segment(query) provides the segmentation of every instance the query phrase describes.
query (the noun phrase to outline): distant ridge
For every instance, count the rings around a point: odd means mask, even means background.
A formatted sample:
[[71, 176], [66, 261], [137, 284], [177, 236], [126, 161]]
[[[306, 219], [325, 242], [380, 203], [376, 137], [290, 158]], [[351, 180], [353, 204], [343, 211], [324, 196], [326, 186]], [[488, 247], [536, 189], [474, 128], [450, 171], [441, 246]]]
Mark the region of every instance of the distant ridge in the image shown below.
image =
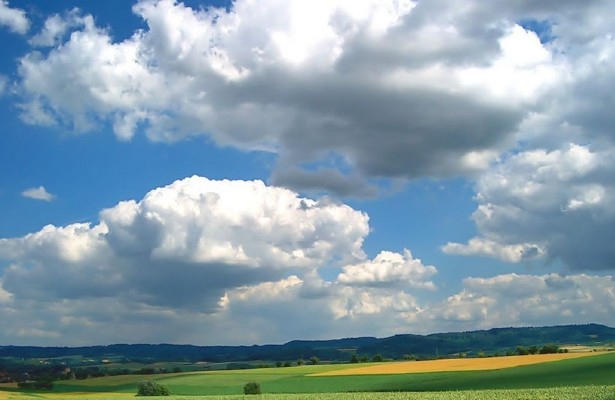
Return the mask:
[[453, 354], [464, 353], [470, 356], [483, 352], [487, 354], [502, 353], [512, 350], [517, 346], [541, 346], [545, 344], [569, 344], [590, 345], [615, 343], [615, 329], [607, 326], [594, 324], [542, 327], [502, 328], [462, 332], [440, 333], [425, 335], [401, 334], [385, 338], [365, 337], [324, 340], [294, 340], [284, 344], [272, 345], [230, 346], [205, 346], [162, 344], [122, 344], [75, 347], [0, 346], [0, 357], [39, 358], [56, 358], [78, 356], [93, 358], [118, 357], [128, 360], [153, 361], [189, 361], [228, 362], [261, 360], [266, 361], [296, 360], [301, 357], [308, 358], [317, 355], [321, 360], [348, 361], [352, 354], [370, 355], [381, 354], [384, 358], [397, 359], [410, 355], [420, 358], [429, 358]]

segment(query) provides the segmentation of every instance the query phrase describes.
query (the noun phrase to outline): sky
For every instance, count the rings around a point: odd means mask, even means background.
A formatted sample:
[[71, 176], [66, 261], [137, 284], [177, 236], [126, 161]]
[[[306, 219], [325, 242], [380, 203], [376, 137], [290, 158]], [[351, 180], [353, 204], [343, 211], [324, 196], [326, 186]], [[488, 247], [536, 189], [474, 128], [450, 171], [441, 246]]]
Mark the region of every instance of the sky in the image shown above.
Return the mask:
[[373, 0], [245, 0], [211, 2], [160, 0], [61, 1], [0, 0], [0, 345], [74, 346], [119, 343], [263, 344], [293, 340], [477, 330], [497, 327], [597, 323], [615, 326], [615, 156], [615, 40], [615, 3], [602, 0], [515, 1]]

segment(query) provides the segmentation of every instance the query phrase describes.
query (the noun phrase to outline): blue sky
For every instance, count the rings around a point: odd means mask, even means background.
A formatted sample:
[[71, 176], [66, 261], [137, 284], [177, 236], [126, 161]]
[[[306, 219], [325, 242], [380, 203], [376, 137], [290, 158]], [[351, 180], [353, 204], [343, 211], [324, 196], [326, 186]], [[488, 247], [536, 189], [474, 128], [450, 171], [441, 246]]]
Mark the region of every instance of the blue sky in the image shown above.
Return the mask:
[[444, 2], [381, 1], [279, 2], [266, 0], [206, 3], [163, 1], [55, 2], [4, 0], [0, 4], [0, 170], [0, 311], [2, 344], [71, 345], [129, 342], [215, 344], [275, 343], [295, 339], [469, 330], [505, 326], [549, 325], [595, 322], [615, 326], [614, 253], [610, 239], [615, 232], [612, 98], [609, 89], [615, 82], [612, 6], [596, 1], [579, 8], [574, 2], [531, 4], [469, 1], [463, 10]]

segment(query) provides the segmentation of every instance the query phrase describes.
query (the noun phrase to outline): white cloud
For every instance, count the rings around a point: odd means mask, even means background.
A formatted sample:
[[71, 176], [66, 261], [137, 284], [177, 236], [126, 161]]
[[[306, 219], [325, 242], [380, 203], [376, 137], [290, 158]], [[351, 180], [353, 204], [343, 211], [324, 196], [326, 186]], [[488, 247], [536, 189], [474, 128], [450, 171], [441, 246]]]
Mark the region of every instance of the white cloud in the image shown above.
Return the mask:
[[[253, 332], [253, 341], [286, 340], [306, 334], [324, 337], [346, 333], [368, 334], [374, 321], [386, 321], [376, 333], [384, 335], [391, 329], [402, 332], [408, 319], [418, 312], [417, 299], [408, 291], [433, 286], [429, 278], [436, 272], [435, 267], [425, 266], [407, 250], [402, 254], [384, 251], [372, 261], [365, 261], [362, 244], [369, 231], [368, 216], [343, 204], [300, 197], [290, 190], [266, 186], [260, 181], [214, 181], [199, 177], [191, 177], [151, 191], [138, 201], [124, 201], [100, 213], [100, 222], [96, 224], [82, 223], [59, 227], [48, 225], [39, 231], [17, 238], [0, 239], [0, 258], [9, 261], [1, 273], [0, 315], [11, 327], [2, 336], [13, 343], [90, 343], [119, 341], [131, 336], [141, 341], [155, 340], [203, 342], [203, 331], [209, 343], [245, 343], [245, 332]], [[376, 265], [384, 267], [386, 278], [382, 287], [371, 287], [371, 282], [360, 282], [324, 281], [319, 275], [319, 269], [344, 266], [344, 272], [356, 278], [354, 271], [361, 267], [380, 280]], [[151, 327], [156, 334], [140, 334], [144, 327]], [[153, 329], [158, 323], [169, 328]]]
[[[362, 243], [369, 230], [367, 216], [345, 205], [303, 198], [289, 190], [266, 186], [260, 181], [214, 181], [194, 176], [151, 191], [139, 201], [126, 201], [101, 212], [99, 224], [74, 224], [63, 227], [49, 226], [21, 238], [0, 239], [0, 257], [8, 262], [0, 277], [0, 317], [6, 324], [1, 340], [17, 344], [83, 344], [125, 342], [127, 336], [138, 342], [234, 344], [283, 342], [295, 338], [328, 338], [368, 335], [387, 336], [397, 333], [423, 333], [502, 326], [592, 322], [615, 324], [615, 283], [610, 276], [570, 275], [502, 275], [489, 278], [466, 278], [462, 291], [439, 301], [433, 291], [426, 301], [417, 289], [432, 288], [436, 267], [426, 266], [406, 249], [403, 254], [383, 251], [370, 261], [363, 253]], [[335, 266], [343, 268], [336, 281], [322, 280], [319, 270]]]
[[[206, 135], [219, 145], [278, 153], [272, 181], [289, 187], [359, 196], [373, 196], [375, 180], [468, 175], [475, 178], [477, 208], [472, 217], [479, 233], [466, 244], [448, 243], [442, 250], [451, 254], [492, 256], [511, 263], [535, 259], [560, 260], [573, 270], [610, 270], [613, 266], [614, 121], [615, 49], [612, 19], [615, 3], [588, 0], [581, 9], [576, 1], [540, 2], [466, 1], [463, 8], [448, 1], [336, 1], [306, 5], [300, 1], [235, 1], [229, 10], [195, 10], [171, 0], [137, 2], [133, 11], [144, 20], [145, 28], [122, 42], [114, 42], [107, 30], [96, 26], [94, 16], [72, 12], [50, 17], [30, 44], [42, 47], [21, 58], [16, 86], [23, 120], [30, 124], [59, 125], [84, 133], [108, 124], [122, 141], [143, 133], [152, 140], [171, 142], [195, 135]], [[193, 177], [150, 192], [143, 199], [123, 202], [100, 213], [100, 223], [49, 227], [21, 238], [0, 239], [0, 253], [8, 262], [0, 277], [0, 317], [10, 327], [5, 336], [26, 342], [40, 336], [59, 344], [86, 331], [93, 342], [123, 340], [127, 337], [186, 342], [244, 342], [249, 331], [252, 341], [473, 329], [494, 326], [592, 322], [615, 324], [612, 276], [507, 275], [466, 279], [462, 291], [430, 304], [416, 289], [436, 286], [435, 269], [410, 255], [384, 251], [371, 260], [363, 254], [362, 243], [369, 230], [367, 216], [345, 205], [300, 198], [296, 193], [257, 182], [219, 182]], [[322, 281], [319, 268], [342, 267], [336, 282]], [[527, 20], [542, 21], [550, 32], [533, 32], [518, 25]], [[0, 11], [22, 16], [22, 25], [8, 24], [17, 31], [28, 29], [27, 19], [2, 1]]]
[[455, 254], [468, 256], [472, 255], [489, 256], [501, 259], [502, 261], [514, 263], [543, 256], [545, 251], [539, 245], [526, 243], [520, 244], [502, 244], [495, 241], [478, 238], [472, 238], [467, 245], [449, 242], [441, 249], [448, 254]]
[[561, 260], [571, 269], [613, 269], [613, 249], [608, 239], [611, 235], [615, 215], [610, 205], [615, 194], [613, 183], [613, 148], [594, 149], [590, 146], [570, 144], [559, 149], [550, 151], [540, 149], [523, 151], [509, 157], [481, 176], [476, 185], [478, 205], [473, 218], [481, 235], [465, 245], [450, 243], [443, 247], [444, 251], [453, 254], [494, 256], [508, 262], [518, 262], [546, 254], [550, 260]]
[[25, 197], [37, 200], [47, 201], [51, 201], [56, 197], [47, 191], [44, 186], [40, 186], [36, 188], [31, 188], [24, 190], [21, 194]]
[[[130, 337], [135, 341], [221, 344], [278, 343], [297, 338], [318, 339], [367, 335], [388, 336], [397, 333], [429, 333], [439, 331], [462, 331], [507, 326], [537, 326], [596, 322], [613, 325], [615, 312], [615, 282], [611, 276], [573, 275], [501, 275], [490, 278], [466, 278], [461, 292], [429, 303], [396, 288], [361, 288], [320, 280], [309, 282], [309, 274], [303, 278], [294, 275], [261, 283], [228, 289], [222, 299], [220, 308], [212, 313], [204, 313], [199, 310], [132, 302], [130, 307], [126, 307], [125, 299], [119, 295], [95, 298], [86, 296], [72, 299], [25, 299], [13, 294], [9, 303], [0, 304], [0, 313], [9, 328], [2, 333], [16, 343], [41, 343], [46, 336], [45, 343], [114, 343]], [[321, 294], [317, 296], [306, 296], [306, 286], [320, 286]]]
[[537, 275], [526, 275], [509, 274], [486, 278], [465, 278], [463, 291], [446, 299], [430, 308], [430, 314], [424, 316], [438, 326], [448, 326], [457, 330], [510, 326], [539, 326], [575, 323], [590, 323], [598, 321], [612, 325], [615, 308], [615, 282], [612, 276], [573, 275], [563, 276], [557, 274]]
[[25, 11], [21, 9], [9, 7], [9, 2], [6, 0], [0, 0], [0, 25], [6, 26], [12, 31], [19, 34], [26, 34], [30, 26], [30, 22], [27, 17]]
[[[279, 341], [301, 338], [328, 338], [367, 335], [378, 335], [383, 336], [395, 333], [407, 332], [415, 317], [420, 311], [415, 297], [398, 288], [374, 288], [347, 286], [339, 282], [327, 282], [309, 274], [303, 279], [294, 276], [275, 282], [240, 288], [227, 293], [225, 311], [218, 316], [231, 326], [238, 321], [242, 321], [248, 326], [253, 327], [248, 332], [254, 332], [254, 342], [261, 335], [275, 338]], [[241, 333], [237, 339], [240, 343], [245, 334]]]
[[[615, 217], [611, 205], [615, 191], [612, 159], [615, 149], [613, 138], [613, 100], [608, 90], [615, 82], [615, 53], [613, 49], [613, 28], [604, 17], [614, 11], [614, 5], [592, 1], [581, 13], [566, 11], [567, 6], [563, 5], [558, 17], [538, 18], [546, 22], [552, 21], [550, 42], [544, 46], [551, 51], [551, 58], [560, 60], [561, 80], [544, 95], [545, 102], [527, 115], [519, 128], [516, 147], [497, 161], [477, 178], [476, 187], [478, 206], [473, 216], [480, 235], [465, 245], [451, 243], [445, 246], [444, 250], [452, 253], [472, 255], [483, 254], [514, 261], [526, 258], [513, 256], [533, 247], [548, 257], [548, 261], [560, 260], [571, 270], [612, 270], [615, 266], [612, 261], [615, 254], [607, 238], [612, 237]], [[536, 60], [545, 59], [536, 52]]]
[[409, 250], [405, 249], [403, 254], [393, 252], [385, 251], [380, 252], [374, 259], [361, 262], [356, 264], [346, 265], [343, 268], [343, 272], [339, 274], [337, 281], [345, 285], [372, 286], [401, 285], [411, 287], [435, 289], [433, 281], [427, 280], [432, 276], [438, 272], [434, 266], [427, 266], [423, 265], [420, 259], [413, 258], [412, 254]]
[[64, 35], [71, 29], [83, 26], [90, 22], [80, 16], [80, 12], [78, 9], [74, 9], [64, 15], [55, 14], [47, 18], [41, 31], [30, 39], [29, 43], [34, 46], [50, 47], [58, 44], [62, 40]]
[[[79, 17], [79, 24], [54, 16], [38, 37], [43, 44], [55, 43], [67, 27], [76, 29], [64, 43], [47, 52], [33, 52], [22, 58], [20, 70], [23, 118], [31, 123], [49, 123], [48, 117], [83, 132], [109, 122], [120, 139], [129, 139], [143, 129], [151, 140], [173, 141], [194, 135], [209, 135], [217, 144], [277, 152], [280, 156], [278, 168], [288, 186], [322, 185], [327, 190], [366, 192], [359, 180], [365, 176], [408, 179], [426, 175], [447, 176], [483, 171], [512, 140], [516, 128], [530, 108], [539, 102], [545, 92], [558, 84], [567, 68], [535, 35], [503, 17], [501, 10], [485, 14], [475, 3], [463, 8], [440, 2], [436, 13], [430, 4], [407, 1], [341, 1], [306, 5], [300, 1], [234, 2], [230, 10], [217, 9], [197, 10], [169, 0], [138, 2], [133, 9], [148, 26], [123, 42], [114, 43], [106, 31], [95, 26], [91, 16]], [[300, 171], [303, 163], [325, 161], [332, 153], [345, 161], [355, 175], [351, 181], [319, 176], [309, 178], [304, 174], [283, 174], [287, 170]]]
[[[47, 226], [40, 231], [20, 238], [0, 239], [0, 256], [11, 261], [11, 266], [4, 271], [3, 286], [17, 297], [80, 298], [84, 296], [103, 297], [125, 291], [126, 301], [162, 306], [197, 308], [209, 312], [216, 309], [221, 296], [227, 288], [267, 281], [290, 273], [363, 258], [362, 242], [369, 231], [367, 216], [343, 204], [336, 204], [325, 199], [319, 201], [303, 198], [288, 190], [265, 186], [261, 181], [213, 181], [199, 177], [191, 177], [151, 191], [140, 201], [125, 201], [100, 213], [100, 221], [97, 225], [74, 224], [63, 227]], [[173, 287], [165, 287], [163, 283], [171, 281]]]

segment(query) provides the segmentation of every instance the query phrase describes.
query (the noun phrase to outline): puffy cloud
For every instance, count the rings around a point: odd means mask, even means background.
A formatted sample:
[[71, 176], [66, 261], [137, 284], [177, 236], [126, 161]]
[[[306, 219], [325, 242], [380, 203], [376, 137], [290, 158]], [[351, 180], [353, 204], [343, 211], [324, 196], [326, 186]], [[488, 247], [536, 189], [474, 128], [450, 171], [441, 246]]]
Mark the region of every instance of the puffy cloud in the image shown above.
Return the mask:
[[470, 256], [471, 255], [479, 255], [495, 257], [507, 262], [517, 263], [521, 261], [539, 257], [544, 254], [544, 250], [538, 246], [529, 243], [504, 245], [494, 241], [480, 238], [472, 238], [467, 245], [449, 242], [441, 249], [448, 254], [454, 254]]
[[[384, 251], [369, 261], [362, 252], [363, 239], [368, 233], [367, 216], [340, 203], [302, 198], [290, 190], [265, 186], [262, 182], [214, 181], [194, 176], [151, 191], [139, 201], [126, 201], [101, 212], [99, 224], [74, 224], [63, 227], [48, 226], [24, 237], [0, 240], [0, 256], [8, 262], [0, 278], [0, 316], [8, 328], [2, 332], [2, 340], [17, 344], [83, 344], [125, 342], [127, 336], [139, 342], [222, 343], [236, 344], [278, 342], [299, 338], [322, 338], [473, 329], [482, 327], [590, 322], [615, 323], [615, 283], [610, 276], [570, 275], [502, 275], [489, 278], [466, 278], [461, 292], [440, 300], [431, 292], [429, 301], [421, 298], [419, 289], [432, 289], [436, 267], [426, 266], [406, 249], [403, 254]], [[326, 281], [320, 275], [320, 269], [339, 266], [343, 269], [335, 281]]]
[[70, 29], [80, 27], [90, 22], [80, 16], [80, 12], [78, 9], [74, 9], [63, 15], [55, 14], [47, 18], [41, 31], [30, 39], [29, 43], [34, 46], [48, 47], [56, 45], [62, 41], [63, 37]]
[[[0, 315], [11, 327], [2, 336], [13, 343], [71, 343], [75, 344], [122, 341], [129, 335], [141, 341], [179, 341], [201, 343], [206, 332], [208, 343], [245, 343], [247, 330], [253, 332], [253, 341], [274, 340], [281, 341], [305, 335], [324, 338], [350, 333], [357, 334], [402, 332], [408, 319], [418, 312], [417, 298], [408, 291], [433, 286], [428, 278], [436, 272], [435, 267], [425, 266], [407, 250], [402, 254], [384, 251], [372, 261], [365, 261], [362, 244], [369, 231], [367, 215], [327, 199], [315, 200], [300, 197], [290, 190], [267, 186], [259, 181], [214, 181], [199, 177], [190, 177], [151, 191], [140, 200], [125, 201], [101, 212], [99, 224], [81, 223], [58, 227], [51, 225], [22, 237], [0, 239], [0, 258], [8, 261], [0, 277]], [[338, 281], [328, 282], [320, 278], [319, 269], [343, 266], [345, 271]], [[361, 268], [373, 277], [373, 283], [356, 274]], [[145, 327], [150, 327], [156, 334], [138, 334]], [[370, 328], [376, 320], [380, 328], [376, 333]], [[236, 336], [224, 332], [243, 332]]]
[[12, 31], [19, 34], [26, 34], [30, 26], [30, 22], [28, 19], [24, 10], [16, 8], [10, 8], [8, 0], [0, 0], [0, 25], [6, 26]]
[[425, 317], [440, 326], [448, 326], [457, 330], [483, 328], [498, 326], [538, 326], [574, 323], [588, 323], [599, 321], [612, 325], [615, 308], [615, 281], [612, 276], [592, 276], [583, 274], [564, 276], [556, 274], [538, 275], [526, 275], [508, 274], [487, 278], [465, 278], [462, 291], [431, 307], [429, 315]]
[[22, 196], [36, 200], [49, 201], [54, 200], [55, 196], [47, 191], [44, 186], [40, 186], [36, 188], [31, 188], [27, 189], [22, 192]]
[[160, 306], [194, 307], [206, 311], [215, 310], [226, 289], [251, 283], [268, 281], [292, 271], [322, 267], [329, 263], [348, 262], [363, 258], [362, 243], [369, 230], [367, 216], [343, 204], [337, 204], [325, 199], [318, 201], [302, 198], [290, 190], [265, 186], [261, 181], [213, 181], [199, 177], [191, 177], [149, 192], [141, 201], [126, 201], [101, 212], [99, 225], [74, 224], [63, 227], [47, 226], [40, 231], [20, 238], [0, 239], [0, 256], [12, 262], [4, 272], [3, 287], [17, 297], [81, 298], [85, 296], [104, 297], [123, 292], [127, 300]]
[[[491, 9], [472, 3], [462, 9], [445, 2], [378, 1], [330, 2], [306, 5], [302, 1], [274, 2], [235, 1], [229, 10], [212, 8], [196, 10], [170, 0], [143, 1], [132, 7], [148, 26], [125, 41], [114, 43], [106, 31], [95, 26], [91, 16], [76, 17], [74, 13], [50, 18], [34, 43], [55, 44], [67, 28], [76, 29], [62, 45], [45, 52], [33, 52], [22, 58], [20, 70], [23, 118], [30, 123], [50, 124], [50, 120], [70, 124], [77, 132], [88, 131], [101, 124], [111, 123], [118, 138], [129, 139], [143, 128], [152, 140], [173, 141], [192, 135], [209, 135], [217, 144], [277, 152], [280, 157], [274, 176], [281, 183], [298, 188], [313, 187], [368, 196], [372, 190], [361, 180], [364, 176], [408, 179], [423, 176], [448, 176], [483, 171], [512, 140], [518, 124], [543, 95], [562, 80], [567, 66], [533, 33], [514, 23], [525, 14], [511, 6]], [[301, 164], [326, 161], [333, 154], [344, 160], [354, 174], [310, 174], [302, 173]], [[528, 9], [530, 17], [539, 11]]]
[[[214, 181], [199, 177], [191, 177], [151, 191], [141, 199], [122, 202], [100, 213], [100, 222], [96, 224], [82, 223], [59, 227], [48, 225], [39, 231], [17, 238], [0, 239], [0, 257], [8, 261], [0, 278], [0, 314], [10, 327], [2, 336], [13, 343], [64, 343], [81, 344], [122, 341], [129, 335], [141, 341], [178, 341], [198, 343], [237, 343], [287, 340], [299, 337], [328, 337], [403, 332], [419, 311], [418, 300], [410, 291], [434, 286], [429, 279], [436, 272], [435, 267], [425, 266], [406, 249], [403, 254], [384, 252], [367, 262], [361, 245], [369, 230], [367, 215], [327, 199], [315, 200], [300, 197], [290, 190], [266, 186], [260, 181]], [[319, 269], [344, 266], [338, 280], [329, 283], [320, 277]], [[148, 327], [157, 334], [138, 333]], [[381, 327], [374, 332], [373, 323]]]
[[485, 174], [478, 180], [476, 197], [480, 204], [472, 216], [482, 236], [471, 240], [468, 245], [450, 243], [443, 247], [444, 252], [469, 255], [481, 254], [495, 256], [511, 263], [547, 255], [551, 260], [559, 259], [572, 269], [613, 269], [613, 249], [608, 239], [613, 231], [615, 216], [610, 205], [614, 196], [613, 149], [608, 147], [597, 151], [589, 146], [570, 144], [564, 148], [552, 151], [540, 150], [529, 150], [513, 155]]
[[410, 287], [435, 289], [435, 287], [432, 281], [426, 280], [438, 272], [434, 266], [427, 266], [423, 265], [420, 259], [414, 259], [411, 252], [405, 249], [403, 254], [386, 251], [382, 251], [372, 260], [368, 260], [357, 264], [347, 265], [343, 267], [343, 272], [339, 274], [337, 281], [345, 285], [370, 286], [376, 286], [401, 285]]
[[[334, 1], [307, 5], [300, 1], [235, 1], [229, 9], [194, 9], [170, 0], [142, 0], [132, 8], [145, 25], [124, 41], [114, 42], [107, 30], [95, 25], [95, 17], [74, 11], [50, 17], [30, 43], [41, 47], [21, 58], [16, 85], [23, 120], [31, 124], [67, 126], [76, 132], [88, 132], [108, 123], [119, 139], [127, 140], [142, 132], [152, 140], [169, 142], [204, 134], [219, 145], [275, 152], [279, 157], [270, 181], [295, 189], [332, 191], [347, 196], [373, 196], [378, 180], [468, 174], [475, 179], [477, 209], [473, 216], [479, 234], [466, 244], [450, 243], [442, 248], [450, 254], [489, 255], [512, 263], [541, 258], [563, 261], [570, 269], [612, 269], [613, 198], [613, 98], [609, 91], [615, 81], [612, 17], [615, 5], [605, 1], [544, 1], [538, 2], [468, 1], [461, 7], [448, 1]], [[300, 198], [296, 193], [255, 182], [216, 182], [193, 177], [153, 191], [139, 201], [126, 201], [100, 213], [100, 223], [49, 227], [21, 238], [0, 239], [0, 253], [8, 262], [0, 277], [0, 315], [9, 327], [6, 337], [27, 342], [37, 337], [59, 344], [75, 332], [87, 332], [93, 340], [124, 341], [125, 337], [186, 342], [245, 342], [231, 332], [253, 332], [252, 341], [465, 329], [506, 325], [593, 322], [613, 323], [613, 278], [587, 275], [508, 275], [464, 280], [464, 290], [434, 304], [422, 300], [417, 289], [435, 286], [435, 270], [410, 255], [383, 251], [371, 260], [362, 253], [362, 240], [368, 234], [367, 216], [342, 204]], [[322, 281], [318, 269], [333, 266], [343, 268], [336, 281]], [[0, 18], [9, 6], [0, 2]]]
[[612, 261], [615, 254], [608, 240], [615, 232], [614, 215], [610, 206], [615, 191], [612, 160], [615, 147], [613, 126], [612, 97], [607, 92], [615, 81], [615, 55], [613, 43], [613, 28], [603, 17], [614, 10], [614, 5], [593, 1], [579, 15], [564, 5], [557, 18], [542, 19], [550, 29], [548, 48], [552, 49], [552, 56], [563, 60], [560, 85], [549, 90], [542, 105], [526, 116], [517, 133], [517, 146], [477, 178], [476, 186], [478, 207], [473, 216], [480, 235], [465, 245], [450, 243], [443, 248], [446, 252], [470, 255], [482, 254], [494, 256], [512, 262], [527, 260], [528, 256], [546, 256], [548, 261], [560, 260], [571, 270], [612, 270], [615, 266]]
[[[69, 41], [63, 46], [48, 53], [46, 58], [39, 52], [32, 52], [21, 59], [19, 70], [21, 75], [28, 76], [22, 82], [22, 90], [38, 94], [22, 105], [23, 117], [26, 122], [47, 125], [56, 122], [61, 114], [70, 121], [76, 131], [85, 131], [95, 126], [100, 115], [110, 115], [117, 127], [116, 132], [120, 138], [128, 138], [132, 136], [131, 127], [139, 121], [140, 110], [150, 104], [154, 107], [160, 93], [164, 93], [160, 77], [139, 63], [139, 48], [136, 37], [117, 45], [112, 44], [110, 38], [105, 31], [96, 27], [92, 16], [79, 17], [84, 29], [71, 33]], [[49, 28], [41, 33], [40, 41], [57, 40], [57, 32], [49, 32]], [[72, 71], [62, 77], [58, 76], [59, 71]], [[67, 26], [73, 23], [74, 15], [69, 22], [63, 22]], [[89, 114], [97, 116], [93, 120]]]
[[[368, 335], [378, 335], [383, 336], [407, 331], [420, 311], [416, 298], [402, 289], [354, 287], [337, 282], [327, 282], [313, 275], [307, 274], [303, 279], [293, 276], [279, 281], [235, 289], [229, 292], [225, 298], [225, 310], [219, 317], [231, 325], [241, 320], [256, 342], [262, 336], [275, 338], [279, 341], [301, 338], [326, 338]], [[236, 339], [241, 342], [244, 332]]]

